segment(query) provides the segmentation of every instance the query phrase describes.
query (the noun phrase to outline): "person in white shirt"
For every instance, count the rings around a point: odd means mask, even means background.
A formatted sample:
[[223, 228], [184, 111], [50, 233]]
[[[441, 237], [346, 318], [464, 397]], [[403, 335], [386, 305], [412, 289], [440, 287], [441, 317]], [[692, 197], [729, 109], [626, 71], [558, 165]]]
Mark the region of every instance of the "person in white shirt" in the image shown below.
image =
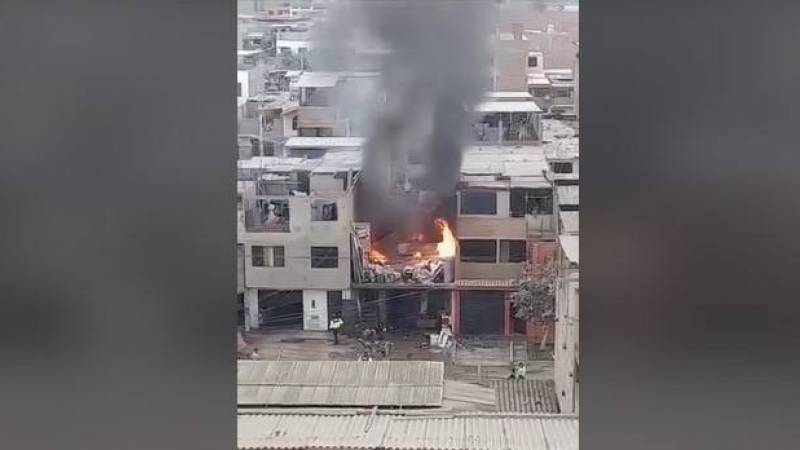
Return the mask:
[[338, 338], [340, 330], [343, 325], [343, 321], [340, 315], [337, 313], [331, 321], [329, 327], [333, 334], [334, 340], [334, 345], [338, 345], [339, 341]]

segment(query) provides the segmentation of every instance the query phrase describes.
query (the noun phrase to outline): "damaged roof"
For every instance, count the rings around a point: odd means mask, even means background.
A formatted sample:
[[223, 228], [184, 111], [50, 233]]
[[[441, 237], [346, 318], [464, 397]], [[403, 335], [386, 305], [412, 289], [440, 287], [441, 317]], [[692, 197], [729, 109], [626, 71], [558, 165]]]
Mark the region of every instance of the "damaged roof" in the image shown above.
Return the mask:
[[395, 414], [344, 413], [340, 414], [241, 414], [237, 416], [237, 449], [327, 449], [366, 450], [379, 448], [391, 450], [578, 450], [578, 417], [562, 415], [502, 414], [472, 414], [419, 416]]

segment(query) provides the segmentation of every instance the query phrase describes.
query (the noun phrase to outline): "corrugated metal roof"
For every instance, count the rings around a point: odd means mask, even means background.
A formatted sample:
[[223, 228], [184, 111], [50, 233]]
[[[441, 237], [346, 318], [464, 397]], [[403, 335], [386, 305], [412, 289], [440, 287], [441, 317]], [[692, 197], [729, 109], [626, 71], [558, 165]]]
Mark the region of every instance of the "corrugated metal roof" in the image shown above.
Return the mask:
[[567, 259], [575, 264], [579, 264], [579, 237], [576, 235], [567, 235], [563, 234], [559, 236], [559, 241]]
[[564, 234], [579, 234], [579, 211], [560, 211], [559, 214], [560, 219], [563, 225], [563, 230], [562, 230]]
[[489, 381], [489, 386], [495, 389], [497, 400], [497, 409], [501, 412], [530, 413], [558, 413], [559, 409], [554, 382], [550, 380], [507, 380], [493, 379]]
[[289, 148], [322, 148], [345, 147], [361, 147], [366, 139], [359, 137], [290, 137], [284, 145]]
[[352, 415], [300, 415], [278, 414], [260, 414], [258, 415], [239, 415], [237, 422], [237, 449], [321, 449], [326, 448], [355, 449], [380, 447], [392, 416], [378, 415], [372, 417], [366, 414]]
[[237, 448], [242, 449], [368, 449], [382, 448], [389, 450], [578, 450], [578, 418], [574, 416], [544, 415], [513, 415], [491, 414], [445, 415], [421, 417], [377, 414], [359, 414], [337, 415], [246, 414], [238, 416], [238, 429]]
[[499, 112], [540, 112], [542, 111], [534, 101], [487, 101], [477, 105], [475, 110], [478, 112], [488, 113]]
[[238, 404], [243, 405], [298, 405], [373, 406], [438, 406], [442, 404], [444, 367], [442, 362], [416, 361], [376, 361], [370, 362], [348, 361], [243, 361], [238, 364]]

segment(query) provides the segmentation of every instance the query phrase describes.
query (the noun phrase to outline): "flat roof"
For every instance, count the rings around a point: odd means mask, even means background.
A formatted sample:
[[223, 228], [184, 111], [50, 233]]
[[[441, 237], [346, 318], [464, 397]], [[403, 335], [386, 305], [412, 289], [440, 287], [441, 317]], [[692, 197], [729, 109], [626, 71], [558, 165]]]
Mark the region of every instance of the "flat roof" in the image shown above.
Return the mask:
[[369, 450], [378, 448], [390, 450], [579, 450], [579, 418], [573, 415], [493, 414], [488, 413], [420, 416], [393, 414], [361, 413], [320, 414], [237, 414], [237, 449], [320, 449]]
[[498, 99], [509, 99], [513, 98], [518, 99], [532, 99], [533, 97], [529, 92], [523, 91], [493, 91], [487, 92], [484, 96], [485, 98]]
[[575, 264], [579, 264], [579, 236], [575, 235], [569, 235], [563, 234], [559, 236], [559, 241], [561, 246], [567, 259]]
[[531, 101], [485, 101], [476, 106], [475, 111], [487, 113], [500, 112], [540, 112], [542, 111], [535, 102]]
[[258, 361], [240, 360], [238, 364], [237, 387], [238, 405], [323, 406], [358, 406], [369, 407], [380, 406], [429, 407], [442, 406], [444, 383], [444, 366], [442, 362], [422, 361]]
[[292, 137], [288, 139], [284, 145], [289, 148], [324, 148], [347, 147], [361, 147], [365, 140], [365, 138], [359, 137]]
[[263, 50], [257, 49], [252, 49], [248, 50], [244, 49], [240, 49], [238, 50], [237, 51], [237, 56], [253, 56], [258, 54], [263, 53]]
[[299, 77], [297, 83], [297, 87], [335, 87], [340, 78], [340, 75], [336, 73], [322, 72], [303, 72]]
[[335, 152], [327, 152], [321, 158], [311, 159], [299, 157], [289, 157], [259, 156], [244, 160], [240, 160], [237, 162], [239, 170], [262, 170], [266, 172], [280, 172], [307, 171], [314, 173], [329, 173], [346, 172], [352, 170], [360, 170], [361, 166], [361, 152], [357, 150], [343, 150]]
[[466, 148], [463, 154], [461, 169], [462, 175], [496, 175], [510, 177], [518, 181], [527, 180], [545, 181], [544, 174], [548, 169], [542, 146], [473, 146]]

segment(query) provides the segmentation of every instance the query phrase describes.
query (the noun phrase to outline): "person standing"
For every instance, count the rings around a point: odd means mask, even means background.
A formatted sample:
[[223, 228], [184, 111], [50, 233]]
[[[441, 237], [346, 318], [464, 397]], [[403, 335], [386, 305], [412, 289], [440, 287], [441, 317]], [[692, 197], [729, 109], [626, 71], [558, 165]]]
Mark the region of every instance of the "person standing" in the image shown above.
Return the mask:
[[338, 340], [339, 333], [344, 322], [338, 312], [331, 321], [329, 327], [333, 333], [334, 341], [334, 345], [338, 345], [339, 341]]

